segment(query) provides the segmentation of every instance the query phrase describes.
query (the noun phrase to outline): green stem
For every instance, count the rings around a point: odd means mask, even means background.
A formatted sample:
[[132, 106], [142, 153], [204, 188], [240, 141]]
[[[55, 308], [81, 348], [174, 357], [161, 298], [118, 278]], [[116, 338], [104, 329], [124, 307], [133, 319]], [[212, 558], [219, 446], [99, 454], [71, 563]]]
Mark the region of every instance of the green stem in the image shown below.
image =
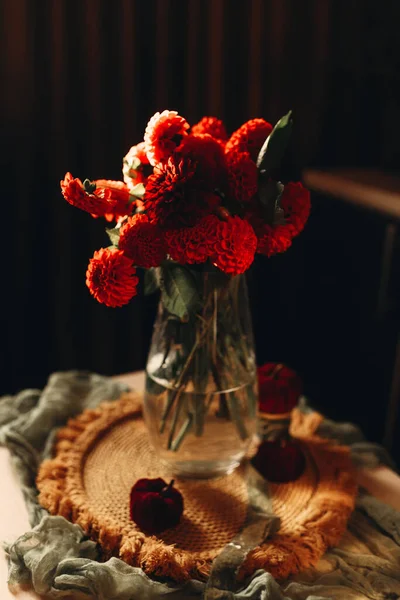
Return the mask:
[[[194, 418], [194, 413], [189, 413], [187, 418], [185, 422], [182, 426], [177, 436], [171, 445], [171, 449], [174, 451], [178, 450], [184, 438], [189, 431], [192, 425]], [[208, 397], [209, 395], [208, 401], [204, 403], [204, 407], [202, 423], [204, 427], [204, 419], [207, 414], [212, 402], [213, 398], [213, 394], [209, 392]], [[203, 432], [203, 428], [199, 434], [200, 437]]]
[[227, 395], [228, 408], [231, 418], [235, 425], [241, 439], [244, 440], [248, 439], [249, 435], [244, 424], [240, 414], [239, 404], [235, 394], [232, 392]]
[[180, 411], [184, 402], [184, 399], [182, 395], [184, 387], [179, 388], [177, 399], [177, 404], [176, 409], [174, 413], [173, 420], [171, 426], [171, 428], [168, 439], [168, 449], [171, 449], [173, 439], [177, 425]]
[[219, 374], [217, 366], [211, 361], [211, 371], [216, 385], [218, 390], [221, 390], [219, 395], [220, 397], [219, 408], [217, 413], [217, 417], [226, 419], [229, 418], [229, 415], [227, 399], [225, 392], [222, 391], [222, 383]]
[[192, 425], [193, 421], [193, 414], [189, 413], [188, 417], [184, 424], [182, 426], [177, 436], [173, 442], [172, 441], [170, 449], [175, 452], [178, 450], [186, 435], [190, 429]]
[[193, 410], [194, 428], [196, 437], [200, 437], [202, 434], [204, 426], [204, 409], [203, 394], [198, 394], [192, 393], [193, 403]]
[[[165, 424], [171, 409], [173, 405], [182, 392], [183, 390], [182, 386], [186, 387], [187, 382], [185, 380], [191, 366], [196, 351], [206, 334], [213, 320], [208, 321], [205, 326], [205, 327], [201, 334], [196, 340], [187, 359], [176, 384], [173, 396], [169, 399], [166, 411], [164, 413], [161, 420], [160, 432], [162, 433], [165, 428]], [[170, 449], [172, 442], [178, 418], [178, 414], [180, 410], [182, 402], [179, 402], [177, 406], [174, 416], [168, 441], [168, 449]]]
[[192, 360], [202, 338], [198, 338], [194, 344], [177, 381], [172, 394], [168, 399], [167, 405], [161, 418], [160, 433], [164, 432], [165, 427], [169, 414], [183, 383], [187, 373], [191, 365]]
[[175, 391], [170, 389], [168, 391], [168, 397], [167, 404], [164, 410], [161, 420], [160, 429], [160, 434], [164, 433], [165, 428], [167, 420], [173, 404], [175, 396]]
[[[230, 417], [236, 428], [241, 439], [244, 440], [248, 439], [249, 436], [247, 430], [243, 421], [241, 417], [240, 410], [240, 403], [237, 398], [234, 392], [225, 393], [226, 401]], [[219, 377], [218, 371], [217, 373], [218, 379]], [[228, 382], [228, 387], [230, 387]], [[231, 368], [234, 369], [234, 366]]]
[[[202, 319], [204, 323], [204, 328], [200, 335], [196, 337], [196, 340], [188, 356], [174, 388], [174, 392], [170, 398], [168, 398], [168, 403], [161, 418], [160, 433], [164, 432], [166, 423], [170, 412], [175, 402], [179, 390], [184, 382], [187, 375], [192, 364], [192, 362], [196, 352], [206, 335], [213, 322], [213, 318], [208, 320]], [[205, 315], [208, 302], [205, 302], [203, 312]]]
[[[161, 418], [160, 433], [164, 431], [172, 409], [174, 413], [168, 438], [168, 449], [175, 451], [179, 449], [189, 431], [193, 428], [196, 436], [202, 436], [205, 418], [211, 405], [214, 394], [211, 394], [209, 399], [204, 399], [203, 394], [198, 392], [207, 377], [206, 370], [210, 370], [220, 396], [220, 403], [217, 416], [229, 419], [233, 422], [241, 440], [247, 440], [249, 436], [241, 414], [240, 400], [234, 392], [223, 392], [224, 387], [233, 389], [235, 382], [230, 385], [228, 381], [237, 370], [248, 372], [251, 367], [246, 343], [242, 333], [239, 318], [238, 292], [241, 278], [234, 278], [230, 285], [219, 294], [215, 288], [208, 289], [208, 277], [205, 273], [204, 280], [203, 307], [202, 314], [196, 315], [202, 324], [184, 364], [174, 388], [170, 391], [165, 409]], [[196, 392], [192, 392], [192, 405], [175, 438], [175, 434], [184, 403], [183, 393], [190, 380], [191, 377]], [[226, 304], [222, 309], [221, 301], [229, 294]], [[218, 323], [219, 303], [221, 307], [220, 322]], [[196, 323], [192, 322], [185, 325], [196, 327]], [[211, 335], [207, 334], [212, 326]], [[219, 373], [222, 368], [224, 376]], [[208, 386], [206, 380], [204, 387]], [[206, 344], [202, 346], [206, 338]], [[200, 350], [204, 350], [204, 356]]]

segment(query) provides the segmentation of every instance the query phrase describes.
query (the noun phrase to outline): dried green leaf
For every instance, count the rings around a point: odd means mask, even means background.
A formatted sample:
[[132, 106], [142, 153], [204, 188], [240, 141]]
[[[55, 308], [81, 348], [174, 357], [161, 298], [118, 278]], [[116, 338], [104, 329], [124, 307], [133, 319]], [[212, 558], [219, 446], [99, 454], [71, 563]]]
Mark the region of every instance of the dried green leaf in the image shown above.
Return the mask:
[[136, 198], [142, 199], [145, 193], [145, 188], [143, 184], [144, 183], [139, 183], [135, 185], [130, 192], [130, 195], [135, 197]]
[[106, 232], [110, 240], [113, 245], [118, 247], [119, 240], [120, 234], [120, 228], [106, 228]]

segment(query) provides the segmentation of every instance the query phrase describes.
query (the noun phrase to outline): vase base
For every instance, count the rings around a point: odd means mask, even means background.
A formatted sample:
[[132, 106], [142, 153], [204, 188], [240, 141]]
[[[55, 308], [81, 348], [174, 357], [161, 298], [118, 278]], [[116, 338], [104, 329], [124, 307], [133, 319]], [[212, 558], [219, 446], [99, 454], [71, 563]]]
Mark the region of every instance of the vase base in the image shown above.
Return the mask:
[[216, 461], [197, 461], [162, 461], [163, 463], [174, 476], [189, 479], [207, 479], [219, 477], [230, 474], [240, 465], [240, 461], [236, 460]]

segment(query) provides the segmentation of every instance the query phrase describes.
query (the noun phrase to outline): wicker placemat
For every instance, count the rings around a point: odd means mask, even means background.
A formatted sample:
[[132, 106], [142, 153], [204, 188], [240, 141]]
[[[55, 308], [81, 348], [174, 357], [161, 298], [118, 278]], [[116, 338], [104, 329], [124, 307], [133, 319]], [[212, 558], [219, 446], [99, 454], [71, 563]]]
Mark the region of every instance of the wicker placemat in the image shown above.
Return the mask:
[[[188, 578], [205, 578], [209, 573], [212, 561], [222, 549], [243, 527], [248, 509], [248, 495], [244, 467], [229, 475], [206, 481], [177, 480], [176, 484], [185, 499], [185, 513], [179, 526], [158, 536], [146, 536], [129, 518], [129, 492], [136, 480], [143, 477], [168, 477], [166, 470], [158, 461], [149, 444], [145, 427], [141, 417], [141, 396], [127, 393], [117, 402], [103, 404], [96, 409], [86, 411], [59, 431], [54, 459], [42, 463], [37, 480], [40, 503], [52, 514], [57, 514], [79, 524], [88, 536], [100, 543], [105, 557], [118, 556], [129, 564], [142, 567], [146, 573], [159, 576], [168, 576], [179, 582]], [[348, 450], [313, 435], [322, 418], [315, 413], [308, 415], [295, 411], [292, 418], [291, 433], [301, 439], [307, 458], [307, 467], [300, 480], [287, 484], [270, 484], [274, 510], [281, 519], [281, 531], [249, 554], [241, 570], [241, 575], [245, 576], [260, 568], [266, 569], [279, 579], [315, 564], [328, 547], [337, 544], [344, 531], [355, 501], [356, 489], [352, 475]]]

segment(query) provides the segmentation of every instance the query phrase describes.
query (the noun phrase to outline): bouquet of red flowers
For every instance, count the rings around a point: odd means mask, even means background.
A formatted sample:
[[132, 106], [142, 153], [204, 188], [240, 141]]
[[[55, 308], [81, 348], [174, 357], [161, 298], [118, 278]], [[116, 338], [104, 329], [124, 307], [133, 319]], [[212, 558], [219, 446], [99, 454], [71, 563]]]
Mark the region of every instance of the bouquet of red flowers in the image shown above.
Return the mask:
[[[145, 129], [144, 140], [131, 148], [123, 160], [124, 181], [75, 179], [69, 172], [61, 183], [62, 192], [68, 203], [116, 224], [106, 230], [112, 244], [95, 252], [87, 270], [86, 283], [95, 298], [108, 306], [122, 306], [136, 295], [139, 281], [136, 272], [137, 267], [145, 268], [144, 293], [161, 289], [161, 301], [147, 366], [145, 409], [155, 443], [167, 454], [176, 453], [182, 446], [191, 466], [203, 455], [209, 458], [203, 472], [223, 469], [211, 466], [221, 460], [228, 471], [243, 456], [256, 426], [257, 387], [253, 340], [244, 279], [240, 277], [252, 264], [257, 253], [269, 256], [288, 249], [293, 239], [303, 229], [310, 211], [310, 194], [299, 182], [283, 184], [277, 178], [278, 169], [291, 133], [292, 121], [290, 111], [274, 126], [260, 118], [248, 121], [229, 137], [222, 121], [214, 117], [205, 117], [192, 127], [175, 111], [167, 111], [153, 115]], [[206, 420], [213, 418], [210, 429], [218, 432], [218, 441], [208, 442], [203, 436]]]
[[[228, 138], [223, 122], [215, 117], [205, 117], [192, 127], [174, 111], [167, 111], [153, 115], [146, 128], [143, 141], [131, 148], [123, 160], [124, 182], [100, 179], [93, 181], [76, 179], [68, 172], [61, 184], [63, 196], [71, 204], [97, 217], [104, 217], [109, 221], [116, 221], [116, 226], [107, 230], [111, 245], [96, 252], [90, 261], [86, 281], [90, 291], [98, 301], [113, 307], [125, 305], [137, 292], [136, 267], [148, 269], [163, 266], [164, 274], [156, 280], [154, 272], [147, 276], [149, 289], [160, 284], [166, 298], [173, 293], [168, 283], [168, 262], [184, 265], [198, 265], [208, 262], [227, 275], [234, 276], [245, 272], [251, 265], [257, 252], [269, 256], [288, 249], [294, 237], [301, 232], [309, 215], [310, 205], [309, 192], [298, 182], [284, 185], [273, 178], [284, 152], [292, 126], [290, 112], [274, 126], [260, 118], [249, 120]], [[169, 303], [178, 305], [179, 317], [190, 307], [190, 292], [182, 285], [185, 308], [174, 296]]]

